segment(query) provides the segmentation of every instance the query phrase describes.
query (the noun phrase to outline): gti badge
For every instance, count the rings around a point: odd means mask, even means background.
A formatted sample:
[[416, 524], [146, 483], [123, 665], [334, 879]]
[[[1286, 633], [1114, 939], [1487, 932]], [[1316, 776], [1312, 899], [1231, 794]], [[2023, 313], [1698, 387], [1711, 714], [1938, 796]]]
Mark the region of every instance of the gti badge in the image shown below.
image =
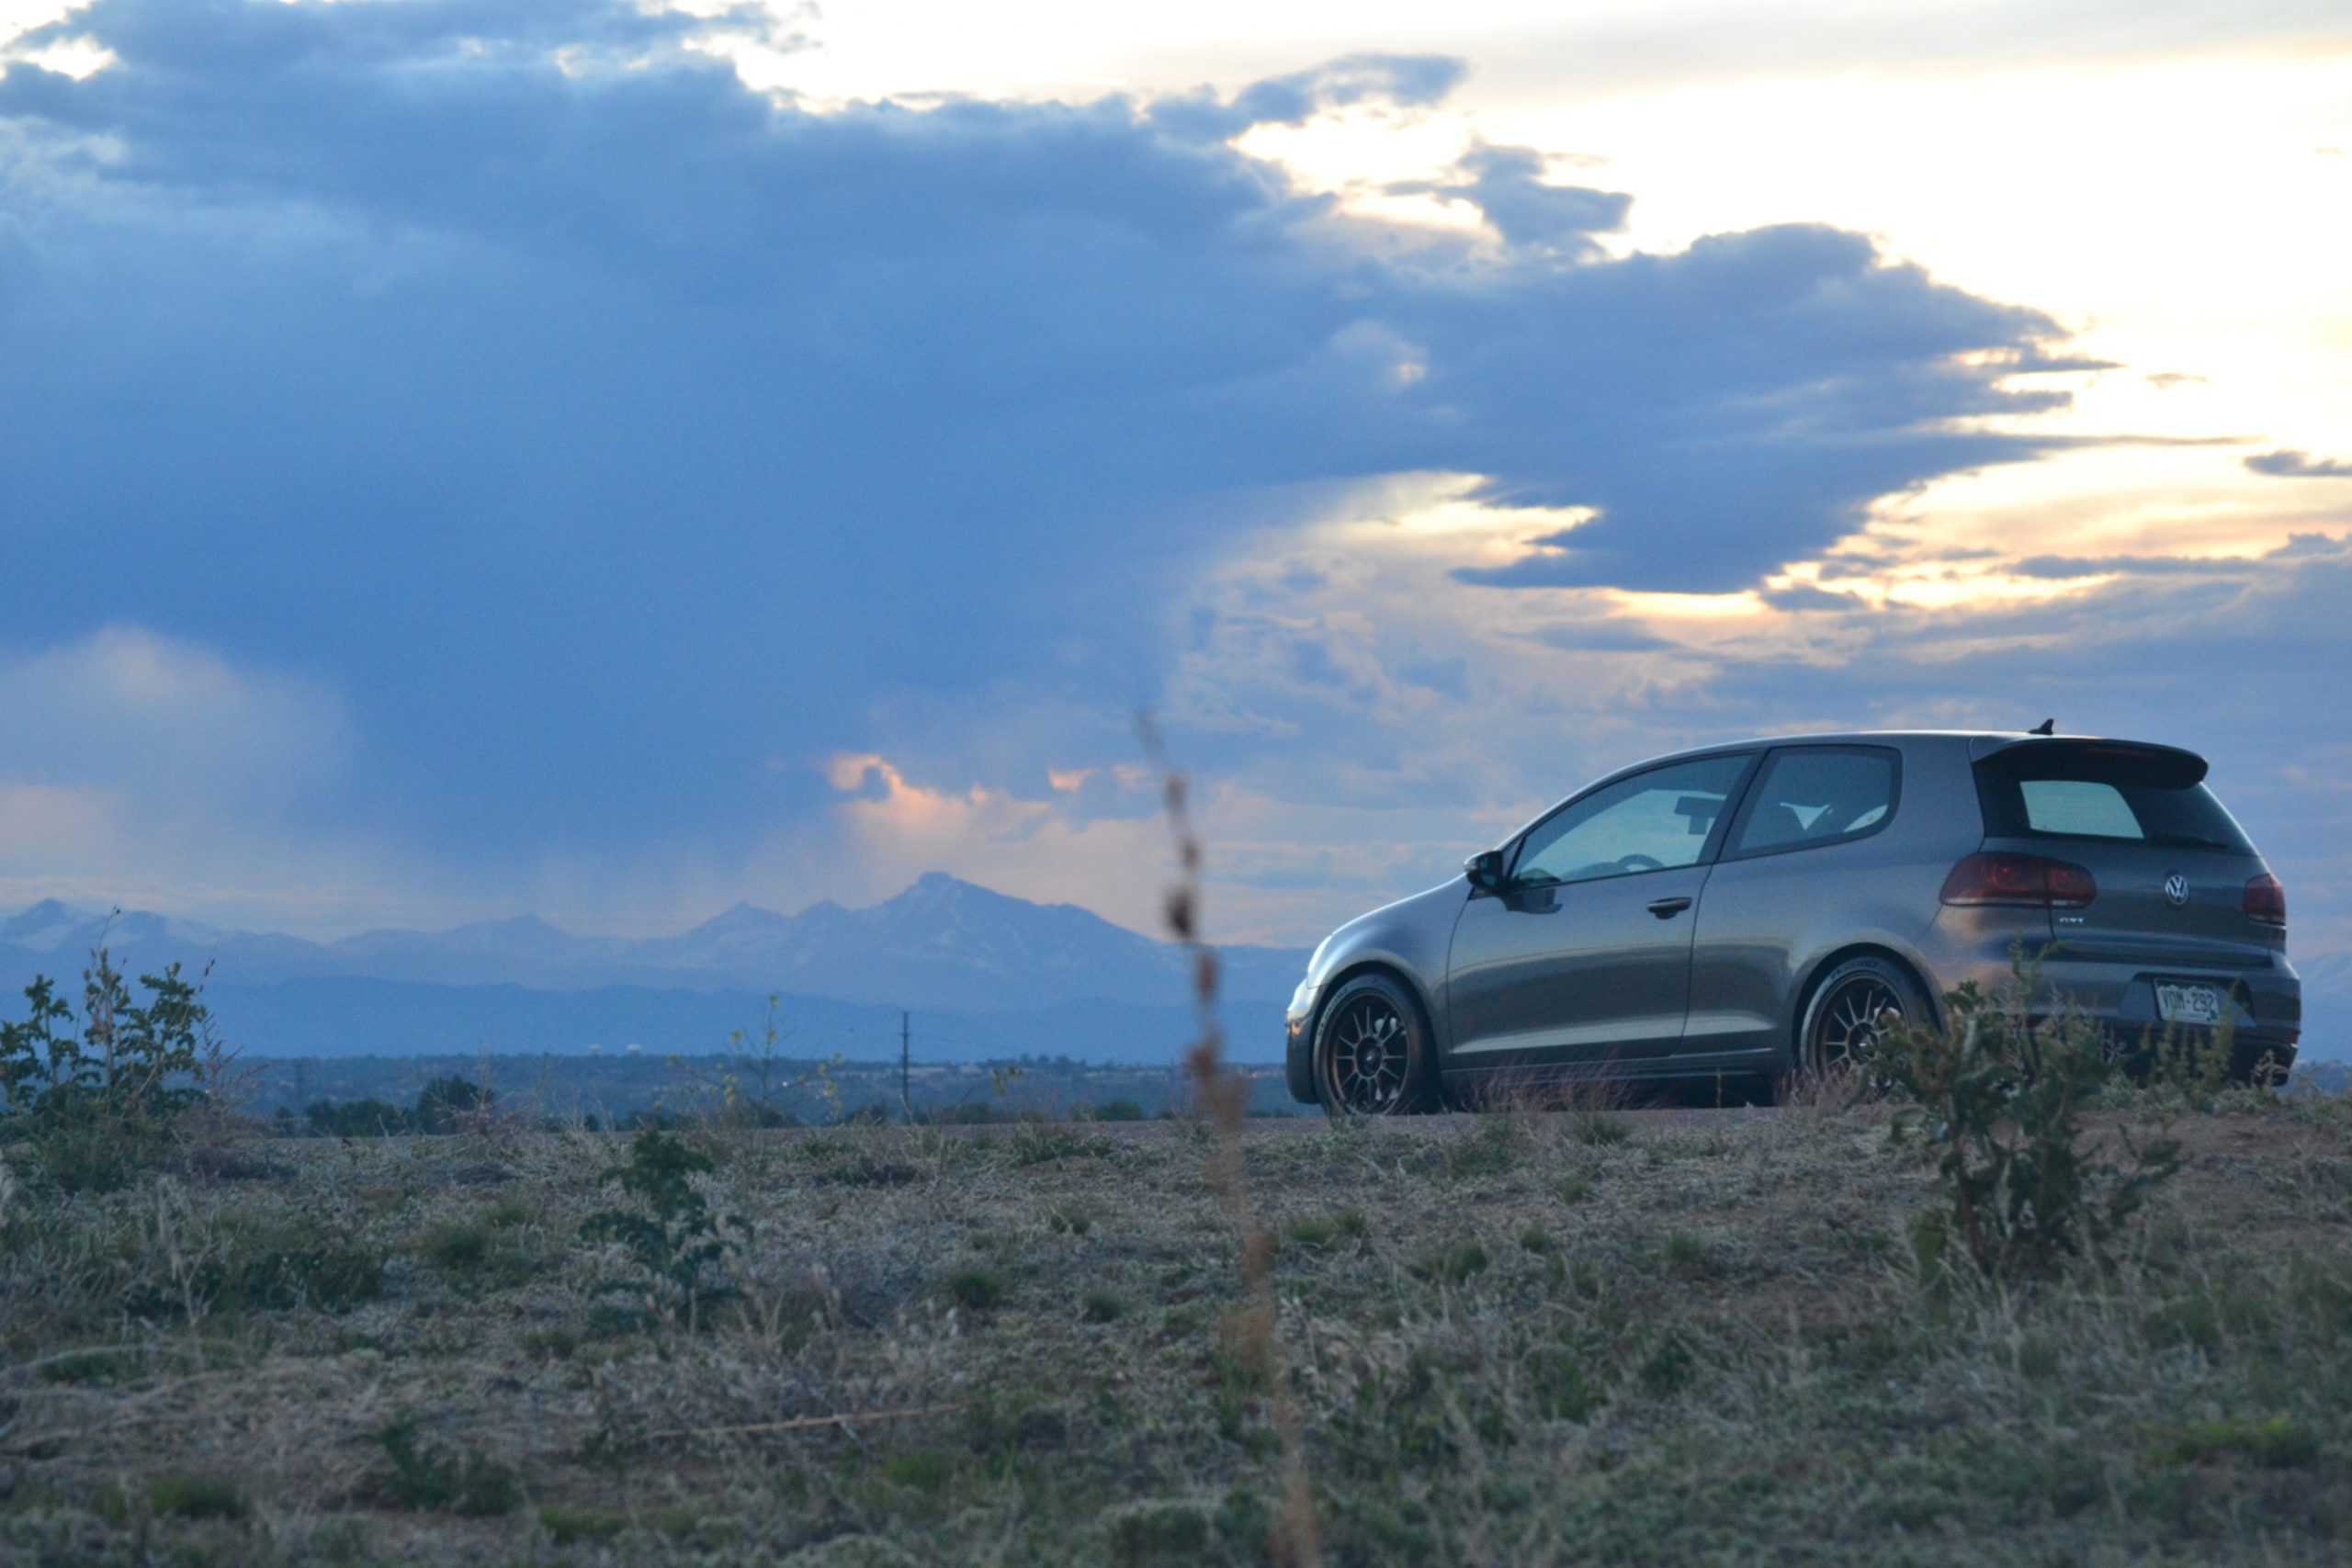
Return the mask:
[[2185, 906], [2188, 902], [2189, 889], [2185, 874], [2176, 872], [2167, 875], [2163, 885], [2164, 895], [2170, 905], [2177, 908]]

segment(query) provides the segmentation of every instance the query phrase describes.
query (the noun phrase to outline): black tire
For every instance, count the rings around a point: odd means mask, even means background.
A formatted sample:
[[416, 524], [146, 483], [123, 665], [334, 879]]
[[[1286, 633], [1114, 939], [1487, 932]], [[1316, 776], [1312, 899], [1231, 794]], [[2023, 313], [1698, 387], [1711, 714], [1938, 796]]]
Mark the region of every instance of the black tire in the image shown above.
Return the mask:
[[1849, 1061], [1886, 1027], [1886, 1015], [1892, 1011], [1900, 1025], [1934, 1025], [1933, 1008], [1917, 980], [1905, 965], [1885, 957], [1865, 954], [1838, 964], [1815, 986], [1796, 1034], [1794, 1068], [1799, 1074], [1817, 1076]]
[[1349, 980], [1333, 994], [1318, 1017], [1312, 1055], [1316, 1094], [1327, 1115], [1335, 1120], [1418, 1113], [1434, 1105], [1432, 1052], [1419, 1004], [1396, 979], [1372, 972]]

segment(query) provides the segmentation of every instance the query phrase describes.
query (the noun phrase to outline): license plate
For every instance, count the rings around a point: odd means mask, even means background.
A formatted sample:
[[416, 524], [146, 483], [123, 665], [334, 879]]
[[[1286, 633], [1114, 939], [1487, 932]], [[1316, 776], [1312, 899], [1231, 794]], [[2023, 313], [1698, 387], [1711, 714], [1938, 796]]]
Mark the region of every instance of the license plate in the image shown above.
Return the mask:
[[2223, 1017], [2222, 991], [2212, 985], [2165, 983], [2158, 982], [2155, 987], [2158, 1014], [2163, 1021], [2204, 1025], [2218, 1024]]

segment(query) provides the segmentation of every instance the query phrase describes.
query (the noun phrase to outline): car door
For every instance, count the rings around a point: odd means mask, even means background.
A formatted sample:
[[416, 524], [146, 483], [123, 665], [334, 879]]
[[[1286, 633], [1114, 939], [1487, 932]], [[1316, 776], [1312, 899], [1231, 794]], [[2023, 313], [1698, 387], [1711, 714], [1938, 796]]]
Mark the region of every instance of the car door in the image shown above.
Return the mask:
[[[1901, 753], [1888, 747], [1835, 744], [1780, 747], [1770, 751], [1745, 794], [1694, 915], [1690, 1006], [1680, 1053], [1691, 1056], [1775, 1054], [1788, 1044], [1803, 959], [1825, 942], [1884, 923], [1886, 830], [1901, 805]], [[1917, 911], [1915, 925], [1931, 912]]]
[[1508, 850], [1498, 886], [1473, 892], [1457, 921], [1449, 957], [1447, 995], [1453, 1065], [1477, 1069], [1650, 1058], [1677, 1049], [1687, 1010], [1692, 908], [1700, 896], [1724, 818], [1754, 760], [1744, 751], [1672, 762], [1606, 784], [1569, 802], [1525, 831]]

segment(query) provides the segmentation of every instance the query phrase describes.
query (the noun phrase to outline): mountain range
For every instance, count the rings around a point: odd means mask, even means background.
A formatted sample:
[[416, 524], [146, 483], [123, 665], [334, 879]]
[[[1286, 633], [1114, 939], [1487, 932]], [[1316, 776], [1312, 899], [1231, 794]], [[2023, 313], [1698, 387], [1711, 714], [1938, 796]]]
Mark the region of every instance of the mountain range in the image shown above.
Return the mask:
[[[224, 1038], [254, 1055], [433, 1054], [450, 1051], [723, 1050], [731, 1031], [759, 1029], [773, 994], [795, 1055], [895, 1055], [901, 1010], [911, 1012], [930, 1059], [971, 1059], [1035, 1053], [1118, 1062], [1173, 1060], [1193, 1032], [1189, 959], [1182, 948], [1130, 931], [1076, 906], [1034, 904], [934, 872], [884, 903], [855, 909], [823, 901], [791, 916], [745, 903], [676, 935], [646, 939], [578, 936], [528, 916], [437, 931], [376, 931], [332, 942], [219, 929], [142, 911], [102, 912], [48, 900], [0, 922], [0, 981], [11, 998], [38, 973], [74, 981], [101, 942], [126, 973], [150, 972], [175, 960], [192, 971], [210, 965], [206, 993]], [[1239, 945], [1221, 950], [1226, 1020], [1240, 1058], [1278, 1055], [1281, 1009], [1306, 966], [1306, 951]]]
[[[1196, 1034], [1186, 953], [1072, 906], [1034, 904], [934, 872], [883, 903], [858, 909], [823, 901], [791, 916], [744, 903], [676, 935], [645, 939], [578, 936], [530, 917], [471, 924], [438, 933], [380, 930], [333, 942], [218, 929], [137, 910], [109, 913], [44, 901], [0, 924], [0, 1019], [34, 974], [55, 976], [71, 997], [91, 950], [103, 941], [126, 973], [152, 972], [176, 959], [192, 971], [210, 965], [206, 994], [224, 1040], [254, 1055], [308, 1056], [620, 1051], [711, 1054], [764, 1028], [771, 994], [792, 1055], [895, 1058], [902, 1021], [910, 1023], [919, 1060], [969, 1061], [1048, 1054], [1102, 1063], [1173, 1063]], [[1278, 1059], [1282, 1010], [1308, 959], [1305, 950], [1238, 945], [1221, 949], [1223, 1022], [1236, 1060]], [[2352, 1031], [2352, 956], [2333, 952], [2298, 954], [2306, 993], [2305, 1056], [2340, 1059]]]

